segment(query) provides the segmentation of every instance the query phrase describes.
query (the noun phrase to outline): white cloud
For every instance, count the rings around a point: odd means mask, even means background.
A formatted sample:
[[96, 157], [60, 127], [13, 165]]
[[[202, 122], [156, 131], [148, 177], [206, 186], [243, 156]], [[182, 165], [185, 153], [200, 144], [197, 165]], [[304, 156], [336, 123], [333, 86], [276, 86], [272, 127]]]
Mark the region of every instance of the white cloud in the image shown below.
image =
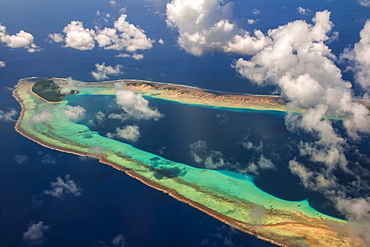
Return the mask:
[[[337, 204], [340, 209], [353, 217], [353, 219], [350, 219], [359, 222], [369, 221], [370, 223], [370, 197], [366, 197], [368, 198], [354, 198], [348, 199], [350, 198], [342, 199], [338, 200]], [[369, 241], [370, 240], [370, 236], [367, 236]]]
[[259, 15], [260, 14], [260, 10], [258, 9], [253, 9], [252, 13], [255, 15]]
[[26, 155], [16, 155], [15, 158], [15, 160], [17, 164], [21, 164], [25, 163], [28, 159], [28, 156]]
[[44, 164], [56, 164], [57, 162], [56, 158], [52, 156], [49, 154], [42, 156], [41, 161]]
[[112, 7], [113, 7], [117, 6], [117, 2], [114, 0], [110, 0], [110, 2], [109, 2]]
[[167, 25], [177, 29], [179, 33], [178, 44], [189, 53], [199, 56], [206, 52], [215, 50], [245, 54], [253, 54], [260, 50], [270, 43], [270, 39], [264, 35], [259, 30], [255, 30], [252, 35], [248, 32], [238, 27], [232, 15], [233, 3], [231, 2], [225, 4], [219, 0], [203, 0], [199, 1], [195, 0], [190, 1], [178, 0], [174, 0], [167, 4]]
[[117, 235], [112, 241], [112, 243], [113, 247], [123, 247], [127, 246], [126, 241], [126, 237], [121, 234]]
[[263, 145], [263, 141], [261, 140], [259, 144], [260, 145], [256, 145], [254, 144], [250, 141], [248, 141], [248, 137], [247, 137], [243, 138], [243, 139], [241, 143], [243, 147], [247, 150], [251, 150], [255, 153], [262, 153]]
[[27, 48], [27, 51], [31, 53], [33, 53], [41, 50], [41, 48], [34, 44], [31, 44], [30, 47]]
[[253, 25], [256, 24], [257, 21], [254, 19], [248, 19], [247, 22], [249, 25]]
[[88, 122], [92, 125], [95, 125], [95, 121], [96, 121], [98, 125], [104, 124], [102, 123], [104, 122], [106, 118], [106, 114], [101, 111], [97, 111], [99, 112], [95, 113], [94, 117], [95, 118]]
[[157, 120], [164, 116], [156, 109], [149, 106], [149, 102], [143, 98], [141, 94], [136, 94], [132, 91], [128, 90], [124, 90], [121, 84], [115, 84], [115, 89], [116, 101], [119, 106], [125, 111], [125, 116], [135, 119], [140, 120], [148, 120], [152, 119]]
[[139, 54], [135, 53], [131, 55], [126, 53], [121, 53], [117, 55], [114, 57], [128, 58], [132, 58], [136, 60], [140, 60], [144, 58], [144, 55], [143, 54]]
[[116, 132], [112, 134], [113, 133], [107, 133], [107, 137], [109, 138], [113, 138], [115, 137], [126, 140], [126, 141], [135, 142], [139, 139], [141, 135], [140, 133], [139, 126], [133, 125], [128, 125], [123, 128], [116, 128]]
[[[302, 123], [306, 126], [308, 131], [317, 131], [323, 134], [323, 129], [328, 127], [324, 127], [325, 122], [320, 119], [325, 115], [337, 118], [350, 118], [343, 123], [350, 135], [355, 138], [357, 131], [370, 133], [370, 125], [365, 120], [369, 118], [365, 107], [355, 102], [352, 97], [351, 84], [342, 79], [341, 72], [331, 59], [335, 56], [330, 51], [324, 42], [329, 39], [326, 34], [331, 30], [332, 24], [329, 19], [330, 15], [329, 11], [317, 12], [313, 19], [314, 25], [310, 25], [303, 21], [295, 21], [275, 29], [269, 30], [268, 34], [271, 38], [273, 43], [259, 52], [248, 61], [240, 58], [235, 65], [235, 69], [243, 76], [260, 85], [272, 84], [278, 86], [281, 90], [283, 95], [290, 101], [289, 106], [293, 109], [302, 108], [311, 110], [302, 119]], [[318, 125], [307, 127], [313, 116]], [[331, 130], [329, 132], [335, 135], [335, 131]], [[287, 118], [287, 122], [294, 119]], [[331, 126], [329, 122], [327, 126]]]
[[[298, 145], [299, 155], [289, 162], [289, 168], [292, 173], [299, 177], [304, 187], [323, 193], [349, 219], [358, 220], [355, 214], [358, 208], [365, 209], [361, 212], [366, 212], [366, 204], [363, 198], [359, 197], [349, 203], [343, 203], [350, 196], [355, 196], [354, 191], [359, 188], [368, 188], [362, 174], [368, 174], [368, 170], [357, 163], [348, 160], [346, 156], [350, 147], [348, 143], [352, 140], [360, 141], [360, 133], [370, 134], [370, 118], [368, 109], [354, 100], [350, 82], [343, 81], [341, 71], [334, 63], [335, 57], [331, 52], [326, 42], [330, 39], [327, 34], [331, 31], [333, 25], [330, 19], [330, 11], [317, 12], [313, 20], [313, 24], [309, 24], [304, 21], [298, 20], [268, 31], [268, 35], [272, 42], [248, 60], [242, 59], [237, 60], [234, 67], [242, 76], [259, 85], [275, 85], [288, 100], [288, 109], [297, 111], [304, 110], [301, 114], [288, 113], [285, 118], [287, 128], [291, 131], [303, 131], [312, 135], [315, 141], [300, 141]], [[354, 51], [347, 51], [347, 56], [351, 55], [356, 58], [356, 49], [364, 54], [370, 36], [365, 33], [368, 27], [366, 25], [361, 33], [361, 41], [355, 45]], [[348, 135], [343, 134], [333, 125], [333, 121], [324, 117], [343, 118], [343, 121], [336, 121], [336, 126], [340, 125], [346, 130]], [[342, 184], [337, 182], [342, 178], [337, 176], [338, 172], [350, 177], [353, 182]], [[258, 166], [255, 164], [249, 168], [252, 172], [257, 170]], [[246, 143], [246, 147], [253, 146]]]
[[[339, 178], [337, 177], [331, 172], [325, 169], [317, 170], [312, 170], [308, 167], [294, 160], [289, 162], [289, 169], [300, 178], [303, 185], [307, 188], [321, 192], [330, 200], [334, 202], [334, 206], [349, 220], [350, 230], [360, 238], [364, 239], [366, 246], [370, 246], [370, 234], [369, 236], [370, 228], [370, 198], [366, 197], [356, 196], [356, 191], [360, 190], [369, 191], [369, 185], [365, 182], [361, 181], [361, 174], [354, 174], [355, 178], [350, 184], [340, 184], [337, 182]], [[367, 175], [363, 178], [367, 181]], [[362, 171], [366, 174], [369, 172], [367, 171]]]
[[272, 161], [268, 159], [263, 155], [261, 155], [258, 163], [259, 168], [264, 169], [276, 169], [276, 166], [271, 162]]
[[261, 170], [276, 169], [276, 167], [272, 162], [271, 160], [266, 158], [262, 153], [257, 161], [258, 162], [250, 162], [245, 169], [242, 169], [238, 172], [243, 172], [259, 175], [259, 171]]
[[53, 82], [59, 84], [60, 93], [66, 95], [70, 93], [71, 93], [72, 90], [79, 91], [83, 90], [84, 86], [85, 87], [84, 83], [80, 81], [74, 80], [70, 77], [69, 76], [66, 80], [60, 81], [55, 81]]
[[142, 54], [138, 54], [134, 53], [132, 56], [132, 58], [136, 60], [140, 60], [144, 58], [144, 55]]
[[7, 66], [5, 65], [7, 64], [3, 61], [0, 61], [0, 68]]
[[17, 48], [29, 46], [33, 43], [33, 38], [32, 34], [26, 32], [22, 30], [20, 32], [14, 35], [7, 35], [1, 40], [5, 43], [7, 43], [7, 47], [8, 46], [12, 48]]
[[159, 39], [158, 42], [159, 44], [164, 45], [165, 43], [166, 42], [162, 39]]
[[47, 122], [51, 120], [52, 120], [53, 116], [49, 111], [43, 111], [43, 112], [33, 115], [30, 120], [32, 121], [30, 122], [37, 123]]
[[20, 31], [14, 35], [9, 35], [6, 31], [6, 27], [0, 24], [0, 42], [5, 43], [7, 47], [14, 48], [22, 48], [20, 47], [26, 48], [28, 52], [32, 52], [41, 51], [40, 47], [36, 46], [34, 43], [34, 39], [33, 35], [23, 30]]
[[84, 108], [80, 106], [74, 106], [66, 105], [62, 111], [67, 119], [73, 121], [78, 121], [82, 118], [84, 117], [86, 111], [85, 108]]
[[370, 0], [358, 0], [358, 3], [363, 6], [368, 7], [370, 7]]
[[360, 33], [361, 38], [359, 42], [355, 44], [353, 49], [347, 48], [341, 56], [341, 58], [350, 60], [349, 61], [353, 63], [351, 69], [355, 72], [355, 76], [356, 80], [365, 90], [370, 91], [370, 58], [369, 60], [370, 54], [370, 20], [367, 20], [363, 28]]
[[312, 11], [308, 9], [306, 9], [302, 7], [298, 7], [297, 9], [298, 13], [302, 14], [303, 15], [308, 15], [312, 13]]
[[49, 34], [48, 36], [48, 40], [51, 42], [57, 42], [55, 43], [63, 42], [64, 40], [64, 38], [62, 34], [58, 33], [52, 33], [54, 34]]
[[119, 234], [113, 238], [111, 244], [112, 245], [109, 245], [106, 243], [102, 241], [99, 241], [99, 246], [110, 247], [124, 247], [128, 246], [126, 241], [126, 237], [124, 235], [120, 234]]
[[18, 114], [18, 113], [15, 109], [11, 109], [7, 111], [0, 110], [0, 121], [11, 122], [16, 122], [16, 118]]
[[198, 140], [198, 141], [189, 145], [190, 149], [190, 153], [196, 163], [202, 167], [206, 169], [219, 169], [227, 167], [225, 166], [230, 166], [230, 163], [226, 161], [225, 160], [221, 151], [213, 151], [215, 150], [208, 151], [208, 146], [206, 142], [202, 140]]
[[190, 152], [193, 158], [196, 163], [200, 164], [204, 161], [203, 160], [200, 156], [200, 153], [204, 153], [208, 147], [207, 143], [206, 142], [202, 140], [198, 140], [198, 141], [189, 145], [190, 149]]
[[44, 194], [49, 195], [62, 200], [66, 199], [69, 197], [77, 197], [82, 195], [82, 189], [78, 186], [76, 184], [73, 180], [71, 180], [69, 175], [66, 175], [64, 180], [58, 176], [56, 182], [51, 182], [51, 189], [49, 190], [44, 190], [43, 192]]
[[[83, 22], [79, 21], [73, 21], [70, 23], [65, 27], [64, 27], [63, 31], [66, 35], [64, 40], [66, 44], [65, 43], [65, 47], [69, 47], [74, 48], [80, 50], [91, 50], [95, 47], [95, 43], [94, 39], [95, 35], [95, 31], [91, 29], [85, 28], [83, 26]], [[59, 41], [60, 35], [56, 34], [55, 34], [54, 33], [54, 37], [58, 37], [57, 41], [58, 39]]]
[[134, 52], [138, 50], [144, 50], [152, 48], [152, 40], [147, 38], [144, 30], [135, 26], [127, 21], [126, 22], [127, 14], [122, 14], [118, 19], [118, 20], [114, 22], [114, 26], [117, 31], [121, 32], [120, 35], [119, 40], [111, 40], [113, 41], [111, 46], [106, 47], [106, 49], [110, 49], [121, 50], [125, 49], [130, 52]]
[[105, 65], [104, 61], [102, 64], [98, 64], [100, 63], [95, 64], [96, 70], [91, 72], [92, 76], [97, 80], [104, 80], [109, 79], [109, 76], [114, 75], [118, 75], [123, 73], [122, 69], [123, 67], [122, 65], [118, 64], [115, 66], [114, 67], [110, 65], [106, 66]]
[[321, 191], [325, 190], [329, 192], [332, 188], [336, 186], [334, 177], [329, 173], [322, 173], [322, 171], [317, 172], [313, 171], [309, 168], [300, 163], [295, 160], [291, 160], [289, 163], [289, 168], [292, 173], [300, 178], [301, 183], [307, 188], [317, 191]]
[[125, 113], [121, 114], [116, 113], [112, 113], [108, 115], [107, 118], [110, 119], [114, 119], [119, 120], [123, 122], [129, 119], [130, 117], [129, 115]]
[[84, 28], [82, 21], [71, 21], [63, 30], [64, 35], [59, 33], [49, 34], [48, 39], [55, 42], [65, 42], [65, 47], [69, 47], [80, 50], [93, 50], [96, 44], [100, 47], [106, 49], [121, 50], [125, 50], [129, 52], [135, 52], [138, 50], [144, 50], [152, 48], [152, 44], [154, 41], [147, 37], [144, 30], [128, 22], [126, 14], [122, 14], [114, 23], [114, 28], [110, 28], [106, 27], [102, 29], [95, 27], [95, 29]]
[[29, 226], [27, 231], [23, 233], [23, 240], [31, 245], [42, 245], [45, 240], [45, 233], [51, 228], [48, 226], [44, 225], [43, 221], [39, 221], [38, 223], [34, 223]]
[[[97, 34], [96, 38], [95, 38], [100, 48], [101, 47], [105, 47], [112, 44], [114, 41], [115, 40], [119, 40], [119, 37], [115, 28], [104, 28], [104, 29], [99, 31], [99, 34]], [[119, 50], [118, 48], [117, 50]]]
[[131, 57], [131, 55], [126, 53], [121, 53], [115, 56], [116, 57], [127, 58]]
[[[252, 55], [250, 60], [239, 58], [233, 66], [242, 76], [259, 85], [274, 85], [288, 101], [288, 113], [285, 120], [288, 131], [303, 131], [312, 135], [314, 141], [302, 141], [298, 143], [299, 155], [289, 162], [289, 170], [300, 178], [304, 186], [322, 193], [337, 206], [339, 210], [351, 219], [357, 219], [354, 212], [368, 213], [369, 198], [357, 198], [346, 204], [349, 208], [345, 210], [340, 205], [339, 200], [348, 200], [349, 196], [354, 196], [354, 191], [360, 188], [368, 191], [369, 187], [366, 183], [369, 172], [361, 163], [347, 160], [351, 141], [361, 141], [361, 134], [370, 134], [370, 117], [368, 109], [354, 99], [350, 83], [342, 79], [341, 71], [333, 61], [338, 61], [327, 45], [338, 37], [338, 32], [332, 32], [333, 24], [330, 20], [330, 11], [316, 12], [311, 25], [301, 19], [268, 31], [266, 35], [255, 29], [253, 36], [238, 27], [231, 14], [232, 3], [225, 4], [221, 1], [191, 1], [173, 0], [167, 7], [167, 24], [177, 29], [179, 33], [178, 44], [189, 53], [200, 56], [205, 52], [214, 50]], [[356, 79], [366, 88], [369, 84], [368, 49], [370, 42], [370, 20], [361, 32], [361, 41], [352, 49], [347, 49], [345, 56], [355, 62]], [[210, 152], [206, 152], [207, 146], [205, 142], [199, 141], [191, 145], [191, 153], [196, 163], [203, 164]], [[273, 163], [262, 155], [257, 162], [251, 162], [248, 168], [250, 172], [258, 173], [258, 169], [273, 169]], [[336, 175], [343, 172], [352, 179], [351, 183], [337, 183], [341, 178]], [[255, 144], [246, 140], [242, 144], [248, 150], [254, 150]], [[311, 13], [308, 9], [299, 8], [298, 11], [303, 14]], [[345, 119], [342, 121], [333, 121], [326, 117]], [[338, 128], [343, 128], [348, 132], [344, 135]], [[301, 111], [301, 114], [293, 114], [292, 111]], [[359, 150], [353, 151], [360, 156]]]

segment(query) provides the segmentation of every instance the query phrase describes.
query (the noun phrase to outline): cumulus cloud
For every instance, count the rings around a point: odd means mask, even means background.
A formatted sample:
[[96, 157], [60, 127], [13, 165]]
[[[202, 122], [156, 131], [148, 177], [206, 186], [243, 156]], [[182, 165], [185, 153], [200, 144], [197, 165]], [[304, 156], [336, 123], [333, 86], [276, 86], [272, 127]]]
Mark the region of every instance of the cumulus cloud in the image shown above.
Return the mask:
[[208, 169], [217, 169], [226, 168], [226, 166], [230, 166], [230, 163], [226, 161], [225, 160], [222, 153], [223, 152], [211, 150], [210, 152], [208, 149], [208, 145], [205, 141], [201, 140], [198, 140], [198, 141], [189, 145], [190, 151], [190, 153], [195, 162], [202, 167]]
[[[362, 134], [370, 134], [370, 117], [368, 109], [354, 98], [350, 83], [342, 79], [342, 71], [335, 64], [336, 58], [327, 45], [339, 35], [332, 31], [333, 24], [330, 20], [330, 11], [317, 12], [312, 20], [312, 24], [302, 20], [297, 20], [269, 31], [265, 34], [256, 29], [252, 34], [239, 28], [232, 16], [232, 3], [225, 4], [221, 1], [193, 1], [173, 0], [167, 6], [167, 25], [177, 29], [179, 33], [178, 44], [189, 53], [199, 56], [208, 51], [220, 51], [251, 55], [250, 59], [239, 59], [232, 65], [240, 75], [261, 86], [274, 85], [288, 102], [288, 113], [285, 118], [286, 127], [293, 132], [311, 134], [314, 141], [301, 140], [298, 144], [299, 154], [289, 162], [289, 170], [299, 177], [305, 187], [322, 193], [335, 204], [337, 208], [350, 219], [357, 220], [363, 215], [369, 212], [369, 198], [356, 197], [358, 191], [368, 191], [370, 186], [366, 182], [370, 172], [364, 165], [370, 162], [355, 148], [349, 144], [361, 141]], [[360, 34], [361, 40], [354, 47], [346, 50], [343, 57], [353, 61], [353, 68], [356, 73], [356, 80], [367, 90], [369, 79], [368, 54], [370, 39], [370, 23], [368, 20]], [[191, 153], [196, 163], [203, 164], [208, 154], [206, 142], [199, 141], [191, 145]], [[274, 169], [273, 163], [260, 153], [258, 162], [250, 162], [249, 171], [256, 173], [260, 169]], [[257, 146], [246, 140], [242, 145], [248, 150], [258, 150]], [[360, 159], [357, 163], [347, 159], [349, 153]], [[362, 228], [356, 232], [365, 237], [367, 230]], [[298, 11], [303, 14], [310, 13], [307, 9], [299, 8]], [[338, 174], [346, 174], [348, 181], [344, 181]], [[344, 121], [331, 120], [340, 118]], [[294, 114], [297, 110], [301, 114]], [[365, 224], [369, 225], [370, 220]]]
[[122, 14], [118, 19], [118, 20], [114, 22], [114, 27], [119, 33], [118, 39], [116, 35], [110, 35], [111, 30], [106, 28], [107, 34], [103, 29], [99, 35], [103, 35], [105, 40], [109, 40], [105, 48], [106, 49], [122, 50], [125, 49], [130, 52], [134, 52], [138, 50], [144, 50], [152, 48], [153, 40], [147, 38], [144, 30], [140, 28], [135, 26], [127, 21], [127, 14]]
[[[291, 172], [300, 178], [302, 183], [305, 187], [322, 193], [335, 204], [338, 209], [350, 219], [358, 220], [355, 212], [359, 211], [366, 212], [368, 200], [360, 197], [349, 201], [350, 195], [353, 196], [358, 188], [369, 188], [363, 174], [369, 174], [369, 171], [358, 163], [351, 162], [346, 158], [350, 148], [349, 141], [361, 141], [361, 134], [370, 134], [370, 118], [368, 109], [354, 99], [350, 83], [342, 79], [341, 71], [334, 63], [335, 58], [327, 44], [330, 39], [328, 35], [333, 27], [329, 11], [317, 12], [313, 20], [313, 24], [298, 20], [268, 31], [267, 35], [271, 39], [271, 43], [253, 56], [248, 60], [240, 58], [235, 62], [234, 67], [241, 75], [258, 85], [275, 85], [288, 101], [288, 107], [289, 111], [285, 118], [286, 125], [289, 130], [294, 132], [303, 131], [312, 135], [315, 141], [303, 141], [298, 142], [299, 155], [288, 163]], [[361, 41], [355, 45], [354, 50], [346, 50], [345, 57], [352, 58], [357, 62], [357, 73], [363, 76], [367, 65], [365, 59], [367, 41], [367, 23], [361, 33]], [[346, 130], [347, 136], [339, 131], [328, 117], [345, 119], [341, 121], [334, 122]], [[343, 173], [351, 179], [352, 183], [339, 183], [338, 173]], [[252, 172], [257, 171], [258, 166], [254, 164], [248, 168]], [[246, 148], [253, 147], [252, 143], [244, 142]], [[291, 112], [300, 110], [301, 114], [295, 114]], [[362, 233], [367, 230], [361, 229]]]
[[139, 54], [135, 53], [131, 55], [126, 53], [121, 53], [117, 55], [114, 57], [128, 58], [132, 58], [136, 60], [140, 60], [144, 58], [144, 55], [143, 54]]
[[[315, 131], [324, 136], [328, 137], [330, 132], [335, 135], [335, 131], [331, 129], [330, 122], [321, 120], [325, 115], [336, 118], [349, 118], [343, 123], [350, 135], [355, 139], [357, 131], [370, 133], [370, 125], [365, 122], [369, 117], [365, 107], [355, 102], [352, 96], [351, 84], [342, 79], [341, 72], [332, 60], [334, 56], [324, 42], [329, 39], [327, 35], [333, 25], [330, 20], [330, 11], [317, 12], [313, 19], [314, 25], [310, 25], [303, 21], [295, 21], [275, 29], [269, 30], [268, 34], [271, 38], [273, 43], [259, 52], [248, 61], [241, 58], [236, 61], [234, 67], [241, 75], [260, 85], [272, 84], [278, 86], [284, 96], [290, 101], [289, 106], [293, 109], [303, 108], [308, 110], [301, 121], [307, 131]], [[298, 120], [288, 115], [287, 121]]]
[[241, 141], [241, 145], [247, 150], [249, 151], [253, 151], [255, 153], [262, 153], [263, 147], [263, 143], [262, 139], [258, 145], [256, 145], [252, 142], [248, 140], [248, 138], [249, 136], [246, 137], [242, 139], [244, 140]]
[[207, 0], [195, 1], [174, 0], [167, 4], [167, 25], [177, 29], [179, 33], [178, 44], [189, 53], [199, 56], [206, 52], [216, 50], [250, 55], [255, 53], [265, 47], [270, 43], [270, 39], [264, 35], [261, 31], [255, 30], [252, 34], [238, 27], [237, 23], [232, 14], [234, 4], [231, 2], [225, 4], [220, 0]]
[[60, 43], [58, 42], [63, 42], [64, 40], [64, 38], [62, 34], [58, 33], [52, 33], [54, 34], [49, 34], [47, 39], [50, 43], [53, 42]]
[[137, 94], [132, 91], [124, 89], [122, 84], [117, 83], [115, 86], [116, 103], [125, 111], [123, 115], [112, 114], [107, 117], [110, 118], [120, 118], [124, 120], [128, 118], [132, 118], [138, 120], [148, 120], [152, 119], [157, 120], [164, 116], [156, 109], [149, 106], [149, 102], [143, 98], [141, 94]]
[[121, 53], [115, 56], [116, 57], [125, 58], [129, 58], [132, 56], [129, 54], [125, 53]]
[[34, 39], [33, 35], [29, 33], [22, 30], [17, 33], [13, 35], [9, 35], [6, 31], [6, 27], [0, 24], [0, 42], [5, 43], [7, 47], [14, 48], [19, 48], [23, 47], [23, 48], [27, 49], [27, 51], [31, 53], [34, 52], [42, 50], [38, 46], [34, 44]]
[[47, 111], [43, 111], [43, 112], [36, 114], [31, 117], [31, 122], [36, 123], [41, 123], [50, 121], [53, 117], [54, 116], [50, 113], [52, 112]]
[[126, 241], [126, 237], [124, 235], [120, 234], [119, 234], [113, 238], [110, 246], [109, 244], [108, 244], [102, 241], [100, 241], [98, 246], [107, 247], [124, 247], [128, 246]]
[[249, 25], [253, 25], [256, 24], [257, 21], [254, 19], [248, 19], [247, 22]]
[[354, 45], [353, 49], [349, 48], [345, 49], [345, 50], [341, 56], [342, 59], [348, 59], [351, 63], [351, 68], [355, 73], [355, 78], [358, 83], [368, 92], [370, 92], [370, 58], [369, 60], [370, 54], [370, 20], [367, 20], [363, 28], [360, 33], [360, 41]]
[[15, 109], [11, 109], [7, 111], [0, 110], [0, 121], [11, 122], [16, 122], [16, 118], [18, 114], [18, 113]]
[[166, 42], [162, 39], [159, 39], [158, 42], [159, 44], [164, 45], [165, 43]]
[[[95, 35], [95, 31], [91, 29], [85, 28], [83, 26], [83, 22], [79, 21], [73, 21], [67, 25], [63, 30], [65, 34], [65, 38], [64, 39], [65, 43], [65, 47], [69, 47], [74, 48], [80, 50], [92, 50], [95, 46], [95, 41], [94, 39]], [[60, 40], [61, 35], [55, 34], [54, 33], [54, 37], [60, 38], [56, 40]]]
[[99, 125], [103, 124], [106, 118], [106, 114], [101, 111], [97, 111], [99, 112], [95, 113], [94, 118], [88, 121], [88, 124], [94, 126], [97, 124]]
[[79, 91], [80, 91], [85, 87], [84, 83], [80, 81], [74, 80], [70, 77], [69, 77], [64, 80], [60, 81], [54, 80], [54, 83], [56, 83], [60, 85], [59, 90], [60, 88], [60, 93], [65, 95], [70, 94], [72, 90]]
[[141, 54], [134, 53], [132, 56], [132, 58], [136, 60], [140, 60], [144, 58], [144, 56], [145, 55]]
[[110, 2], [109, 2], [112, 7], [113, 7], [117, 6], [117, 2], [114, 0], [110, 0]]
[[366, 7], [370, 7], [370, 0], [357, 0], [359, 4]]
[[64, 200], [70, 197], [77, 197], [82, 195], [82, 190], [72, 179], [71, 180], [69, 175], [66, 175], [64, 180], [58, 176], [56, 182], [51, 182], [51, 189], [49, 190], [45, 190], [42, 192], [46, 195], [49, 195], [56, 198]]
[[66, 105], [62, 111], [67, 119], [73, 121], [78, 121], [84, 117], [86, 110], [86, 109], [80, 106], [74, 106]]
[[259, 171], [261, 170], [276, 169], [276, 167], [272, 162], [271, 160], [266, 158], [262, 153], [259, 158], [256, 162], [251, 162], [247, 165], [248, 166], [240, 171], [241, 172], [245, 173], [244, 172], [256, 175], [259, 175]]
[[123, 73], [122, 69], [123, 67], [122, 65], [118, 64], [115, 66], [108, 65], [106, 66], [104, 62], [101, 64], [97, 63], [96, 65], [95, 63], [96, 70], [91, 72], [92, 76], [97, 80], [104, 80], [109, 79], [109, 76], [114, 75], [118, 75]]
[[3, 61], [0, 61], [0, 68], [7, 66], [5, 65], [7, 64]]
[[133, 125], [128, 125], [123, 128], [116, 128], [116, 132], [114, 133], [107, 133], [107, 137], [109, 138], [113, 138], [117, 137], [117, 138], [125, 140], [131, 142], [135, 142], [140, 138], [141, 134], [139, 128], [139, 126]]
[[45, 235], [45, 233], [51, 228], [48, 226], [44, 225], [43, 221], [39, 221], [38, 223], [34, 223], [29, 226], [27, 231], [23, 233], [23, 240], [31, 245], [42, 245], [45, 240], [46, 240]]
[[[349, 215], [354, 218], [350, 219], [351, 220], [358, 222], [370, 222], [370, 197], [366, 197], [368, 198], [352, 198], [340, 199], [337, 203], [340, 210], [348, 213], [346, 214]], [[368, 243], [370, 243], [370, 236], [367, 236]]]
[[80, 50], [92, 50], [97, 45], [102, 48], [116, 50], [125, 50], [129, 52], [134, 52], [138, 50], [144, 50], [152, 48], [152, 44], [154, 41], [147, 37], [144, 30], [139, 27], [132, 24], [127, 21], [127, 14], [122, 14], [114, 23], [114, 27], [110, 28], [106, 27], [102, 28], [96, 27], [93, 29], [85, 28], [82, 21], [71, 21], [63, 30], [64, 34], [56, 33], [48, 35], [48, 40], [56, 42], [65, 42], [65, 47], [69, 47]]
[[302, 7], [298, 7], [297, 9], [298, 13], [302, 14], [303, 15], [308, 15], [312, 13], [312, 11], [308, 9], [306, 9]]

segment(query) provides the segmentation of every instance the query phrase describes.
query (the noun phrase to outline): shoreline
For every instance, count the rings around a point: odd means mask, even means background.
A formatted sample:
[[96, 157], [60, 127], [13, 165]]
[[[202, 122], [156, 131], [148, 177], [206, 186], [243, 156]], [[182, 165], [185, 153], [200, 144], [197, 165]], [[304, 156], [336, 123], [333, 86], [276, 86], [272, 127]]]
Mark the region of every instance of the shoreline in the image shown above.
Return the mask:
[[[317, 225], [313, 223], [307, 225], [301, 222], [282, 222], [274, 224], [258, 225], [254, 225], [240, 221], [225, 215], [198, 202], [190, 199], [181, 194], [175, 190], [158, 183], [147, 178], [131, 169], [110, 161], [107, 159], [108, 155], [106, 154], [95, 154], [89, 153], [54, 145], [46, 142], [34, 135], [28, 133], [21, 126], [25, 111], [27, 110], [25, 105], [20, 95], [18, 95], [18, 86], [23, 82], [21, 79], [13, 92], [13, 95], [21, 105], [22, 110], [15, 126], [16, 131], [27, 138], [45, 147], [56, 150], [81, 156], [89, 156], [98, 159], [101, 163], [106, 164], [118, 170], [123, 171], [128, 175], [155, 189], [159, 190], [170, 195], [170, 196], [191, 206], [231, 226], [265, 241], [281, 246], [287, 246], [287, 239], [284, 239], [284, 235], [275, 236], [275, 239], [267, 238], [269, 231], [263, 231], [259, 234], [258, 230], [270, 227], [279, 230], [281, 225], [282, 226], [290, 227], [299, 226], [303, 229], [308, 228], [311, 232], [322, 231], [327, 232], [332, 230], [324, 223]], [[309, 216], [302, 215], [299, 217], [309, 217]], [[133, 158], [133, 161], [141, 162]], [[346, 238], [350, 237], [347, 233]], [[297, 211], [298, 217], [300, 212]], [[25, 79], [24, 82], [28, 82]], [[277, 240], [281, 238], [281, 241]], [[48, 101], [43, 101], [48, 103]], [[333, 235], [330, 239], [334, 237]]]

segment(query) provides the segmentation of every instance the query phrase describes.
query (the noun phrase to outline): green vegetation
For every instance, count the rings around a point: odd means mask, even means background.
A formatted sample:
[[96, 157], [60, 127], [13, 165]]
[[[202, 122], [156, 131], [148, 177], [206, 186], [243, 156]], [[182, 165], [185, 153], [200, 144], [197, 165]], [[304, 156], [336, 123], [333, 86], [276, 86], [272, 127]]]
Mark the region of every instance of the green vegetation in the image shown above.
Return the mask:
[[157, 84], [151, 83], [147, 83], [148, 85], [156, 89], [158, 89], [159, 88]]
[[178, 89], [171, 87], [166, 87], [162, 89], [170, 91], [175, 91]]
[[51, 102], [57, 102], [61, 101], [62, 97], [63, 97], [70, 94], [74, 94], [78, 93], [77, 91], [73, 90], [68, 94], [61, 94], [59, 85], [57, 84], [52, 80], [43, 80], [35, 83], [32, 88], [32, 91], [39, 96], [44, 99]]
[[142, 83], [131, 83], [128, 85], [135, 86], [140, 86], [144, 84]]

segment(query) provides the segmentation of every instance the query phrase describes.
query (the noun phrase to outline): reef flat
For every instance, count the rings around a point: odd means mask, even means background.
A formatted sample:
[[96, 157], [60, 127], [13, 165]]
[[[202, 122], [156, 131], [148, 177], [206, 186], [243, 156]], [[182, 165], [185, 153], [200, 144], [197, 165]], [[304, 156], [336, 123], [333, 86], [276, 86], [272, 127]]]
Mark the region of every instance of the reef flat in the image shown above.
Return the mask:
[[[351, 225], [347, 222], [321, 213], [315, 210], [305, 201], [295, 202], [282, 200], [264, 192], [257, 187], [249, 176], [230, 172], [202, 169], [169, 160], [157, 155], [135, 148], [128, 144], [102, 136], [91, 130], [85, 125], [78, 124], [66, 118], [63, 112], [68, 102], [64, 100], [50, 102], [35, 94], [32, 89], [35, 82], [25, 79], [20, 80], [13, 93], [14, 97], [19, 101], [22, 107], [21, 114], [16, 124], [15, 129], [24, 136], [44, 146], [65, 152], [97, 158], [102, 162], [122, 171], [150, 186], [166, 193], [236, 228], [270, 242], [283, 246], [300, 246], [304, 245], [315, 246], [364, 246], [364, 242], [351, 231]], [[174, 89], [174, 84], [164, 84], [127, 80], [125, 88], [150, 96], [192, 104], [202, 104], [202, 100], [211, 97], [208, 92], [184, 86]], [[82, 83], [77, 86], [80, 94], [110, 95], [114, 94], [114, 85], [117, 81], [100, 83]], [[236, 107], [242, 108], [241, 104], [230, 96], [223, 105], [222, 99], [215, 95], [215, 100], [207, 101], [210, 106], [231, 108]], [[67, 80], [54, 78], [61, 88]], [[256, 103], [253, 109], [259, 109], [257, 105], [264, 110], [272, 110]], [[178, 100], [173, 93], [187, 96]], [[202, 91], [206, 96], [202, 96]]]

